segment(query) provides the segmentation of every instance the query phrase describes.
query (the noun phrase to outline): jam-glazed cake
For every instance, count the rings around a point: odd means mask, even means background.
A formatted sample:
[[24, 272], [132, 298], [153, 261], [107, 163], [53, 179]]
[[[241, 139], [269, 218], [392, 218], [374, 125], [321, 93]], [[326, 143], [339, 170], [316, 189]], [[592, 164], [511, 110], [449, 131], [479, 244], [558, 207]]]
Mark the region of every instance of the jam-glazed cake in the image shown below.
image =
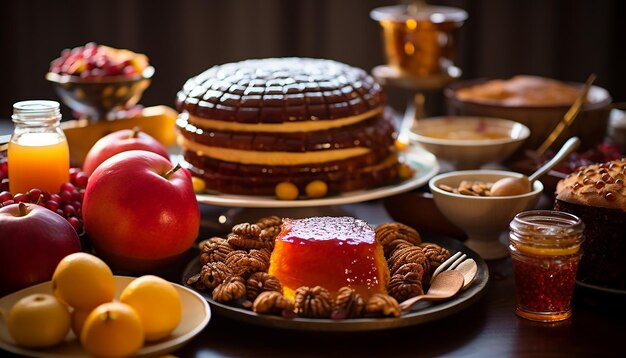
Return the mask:
[[324, 180], [330, 192], [342, 192], [384, 185], [398, 179], [398, 158], [394, 145], [396, 132], [390, 115], [384, 111], [384, 97], [380, 85], [363, 70], [330, 60], [301, 58], [274, 58], [251, 60], [215, 66], [188, 80], [177, 96], [177, 107], [181, 113], [177, 121], [178, 143], [183, 152], [185, 165], [196, 175], [204, 178], [209, 190], [227, 193], [262, 195], [273, 195], [277, 184], [286, 181], [292, 182], [303, 192], [307, 184], [314, 180]]
[[559, 182], [557, 186], [555, 209], [573, 214], [579, 217], [585, 224], [584, 241], [582, 245], [583, 253], [580, 264], [577, 278], [581, 283], [615, 289], [626, 290], [626, 261], [623, 256], [626, 251], [626, 158], [605, 163], [586, 166], [578, 168], [575, 172]]
[[385, 293], [390, 275], [382, 247], [375, 238], [375, 231], [364, 221], [350, 217], [312, 217], [304, 219], [284, 219], [281, 230], [275, 240], [275, 245], [270, 261], [269, 274], [274, 275], [282, 283], [285, 297], [293, 299], [295, 290], [302, 286], [314, 287], [319, 285], [327, 289], [333, 296], [341, 287], [348, 286], [356, 290], [365, 300], [375, 293]]

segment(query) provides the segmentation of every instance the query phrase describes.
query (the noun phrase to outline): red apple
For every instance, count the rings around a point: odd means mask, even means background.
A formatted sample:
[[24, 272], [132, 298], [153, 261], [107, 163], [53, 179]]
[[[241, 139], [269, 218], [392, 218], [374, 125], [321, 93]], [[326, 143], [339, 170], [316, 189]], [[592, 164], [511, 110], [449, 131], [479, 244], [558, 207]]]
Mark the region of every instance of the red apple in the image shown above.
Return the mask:
[[55, 269], [60, 260], [70, 254], [81, 250], [79, 238], [71, 224], [64, 218], [56, 213], [36, 204], [26, 203], [6, 205], [0, 209], [0, 296], [34, 284], [50, 280]]
[[197, 237], [200, 223], [200, 211], [192, 185], [191, 174], [185, 169], [176, 170], [168, 160], [154, 153], [141, 150], [133, 150], [117, 154], [103, 162], [92, 174], [87, 185], [82, 206], [82, 211], [85, 230], [98, 255], [114, 268], [130, 272], [145, 272], [163, 267], [177, 259], [189, 249]]
[[90, 149], [85, 159], [83, 166], [83, 170], [87, 175], [91, 175], [96, 168], [103, 162], [114, 155], [129, 150], [146, 150], [156, 153], [169, 160], [169, 155], [167, 149], [161, 143], [151, 136], [143, 132], [137, 127], [131, 129], [126, 129], [113, 132], [99, 139]]

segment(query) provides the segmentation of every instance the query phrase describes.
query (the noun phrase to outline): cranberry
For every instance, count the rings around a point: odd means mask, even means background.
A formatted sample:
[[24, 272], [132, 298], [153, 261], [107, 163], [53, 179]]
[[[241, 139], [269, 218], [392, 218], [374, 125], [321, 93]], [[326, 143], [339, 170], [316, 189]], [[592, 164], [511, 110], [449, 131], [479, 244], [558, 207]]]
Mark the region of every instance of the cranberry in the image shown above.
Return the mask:
[[30, 200], [28, 195], [21, 193], [15, 194], [13, 200], [18, 203], [30, 203]]
[[37, 202], [39, 199], [40, 195], [43, 195], [43, 192], [39, 189], [35, 188], [28, 190], [27, 194], [31, 202]]
[[52, 211], [56, 212], [59, 207], [59, 203], [55, 201], [51, 200], [47, 200], [45, 203], [45, 207]]
[[8, 200], [13, 200], [13, 196], [10, 192], [6, 191], [2, 191], [1, 193], [0, 191], [0, 202], [4, 202]]
[[76, 189], [74, 185], [71, 183], [63, 183], [60, 188], [60, 192], [65, 192], [63, 191], [71, 192], [75, 190]]
[[78, 187], [82, 188], [86, 187], [86, 186], [88, 182], [88, 178], [89, 178], [87, 174], [83, 172], [80, 172], [76, 175], [74, 184]]

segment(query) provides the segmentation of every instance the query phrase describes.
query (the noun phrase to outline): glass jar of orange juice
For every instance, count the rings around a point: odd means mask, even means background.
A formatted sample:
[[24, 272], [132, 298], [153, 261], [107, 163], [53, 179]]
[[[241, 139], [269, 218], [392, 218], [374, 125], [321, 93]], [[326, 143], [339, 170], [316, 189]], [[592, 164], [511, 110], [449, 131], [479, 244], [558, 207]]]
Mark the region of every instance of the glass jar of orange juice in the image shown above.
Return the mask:
[[52, 193], [57, 193], [63, 183], [69, 182], [69, 149], [67, 140], [60, 126], [61, 115], [59, 103], [54, 101], [38, 100], [15, 102], [12, 118], [15, 127], [8, 146], [8, 161], [9, 189], [12, 194], [25, 193], [30, 189], [35, 188]]
[[568, 213], [548, 210], [534, 210], [520, 213], [516, 215], [510, 224], [509, 247], [512, 261], [516, 291], [516, 314], [521, 317], [536, 321], [550, 322], [563, 320], [569, 318], [573, 312], [571, 304], [579, 262], [582, 254], [581, 247], [583, 240], [584, 223], [579, 218]]

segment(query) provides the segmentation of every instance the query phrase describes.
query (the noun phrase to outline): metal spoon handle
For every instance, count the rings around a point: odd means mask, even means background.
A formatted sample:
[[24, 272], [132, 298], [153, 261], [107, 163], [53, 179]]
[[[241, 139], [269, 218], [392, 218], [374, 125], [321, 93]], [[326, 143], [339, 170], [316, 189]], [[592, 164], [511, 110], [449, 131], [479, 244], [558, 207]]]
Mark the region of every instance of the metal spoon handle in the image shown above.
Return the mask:
[[580, 141], [578, 137], [572, 137], [565, 143], [552, 159], [547, 162], [529, 176], [529, 182], [532, 184], [536, 180], [541, 177], [562, 161], [566, 157], [572, 152], [577, 149], [580, 144]]

